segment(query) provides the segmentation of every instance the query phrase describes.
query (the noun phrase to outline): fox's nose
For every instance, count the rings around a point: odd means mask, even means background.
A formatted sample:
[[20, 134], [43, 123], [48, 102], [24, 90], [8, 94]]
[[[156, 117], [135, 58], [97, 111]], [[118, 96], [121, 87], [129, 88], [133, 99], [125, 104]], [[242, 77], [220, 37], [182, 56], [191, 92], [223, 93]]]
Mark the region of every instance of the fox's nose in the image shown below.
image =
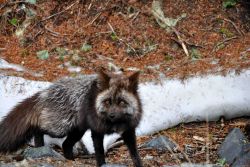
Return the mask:
[[110, 119], [114, 119], [116, 115], [114, 112], [110, 112], [112, 113], [109, 113], [109, 117]]

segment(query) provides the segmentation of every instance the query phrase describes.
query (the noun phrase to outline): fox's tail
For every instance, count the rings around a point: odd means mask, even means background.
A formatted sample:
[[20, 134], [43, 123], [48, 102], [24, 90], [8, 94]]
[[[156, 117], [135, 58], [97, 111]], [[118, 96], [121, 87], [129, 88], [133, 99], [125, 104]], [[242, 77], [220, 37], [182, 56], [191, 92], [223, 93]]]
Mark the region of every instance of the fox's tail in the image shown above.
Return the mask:
[[15, 151], [22, 146], [29, 140], [31, 139], [33, 135], [36, 131], [38, 126], [38, 122], [39, 114], [35, 109], [34, 105], [35, 106], [37, 102], [38, 94], [36, 94], [31, 97], [26, 99], [19, 104], [4, 118], [0, 124], [0, 152], [4, 153], [9, 152]]

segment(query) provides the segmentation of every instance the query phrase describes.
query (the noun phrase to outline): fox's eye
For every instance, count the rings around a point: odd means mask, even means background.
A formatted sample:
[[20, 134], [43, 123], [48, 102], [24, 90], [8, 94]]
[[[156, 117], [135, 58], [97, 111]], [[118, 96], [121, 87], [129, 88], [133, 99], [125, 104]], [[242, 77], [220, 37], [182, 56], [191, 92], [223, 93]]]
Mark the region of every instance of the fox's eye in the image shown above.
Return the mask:
[[110, 106], [111, 104], [111, 99], [107, 99], [102, 102], [107, 106]]
[[118, 102], [119, 106], [125, 107], [127, 104], [127, 102], [125, 100], [121, 99], [120, 98]]

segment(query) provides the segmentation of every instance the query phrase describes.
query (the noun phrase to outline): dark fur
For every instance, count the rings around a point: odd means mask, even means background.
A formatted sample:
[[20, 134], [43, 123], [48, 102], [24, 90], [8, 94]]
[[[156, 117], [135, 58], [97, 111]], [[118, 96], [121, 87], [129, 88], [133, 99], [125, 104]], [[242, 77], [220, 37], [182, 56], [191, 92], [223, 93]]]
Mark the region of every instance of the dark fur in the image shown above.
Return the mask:
[[[36, 123], [37, 113], [33, 112], [32, 109], [33, 107], [36, 103], [37, 94], [35, 94], [35, 95], [27, 99], [18, 105], [5, 117], [0, 126], [0, 151], [3, 152], [9, 152], [14, 151], [21, 146], [30, 139], [33, 135], [37, 133], [36, 127], [31, 125]], [[28, 111], [26, 112], [23, 111]]]
[[[104, 135], [120, 131], [126, 145], [127, 145], [133, 161], [136, 167], [142, 166], [141, 160], [137, 151], [136, 144], [135, 128], [139, 123], [142, 112], [140, 100], [137, 92], [138, 80], [138, 73], [133, 74], [129, 77], [122, 75], [111, 74], [101, 71], [100, 72], [96, 80], [92, 82], [85, 95], [81, 100], [81, 107], [78, 115], [77, 116], [77, 124], [65, 132], [67, 137], [63, 144], [64, 156], [69, 159], [73, 159], [73, 147], [77, 141], [81, 139], [87, 129], [91, 129], [94, 146], [96, 154], [97, 166], [100, 166], [105, 163], [105, 158], [104, 154], [103, 141]], [[8, 152], [15, 151], [32, 138], [32, 136], [35, 136], [35, 145], [40, 146], [44, 145], [43, 134], [48, 134], [54, 137], [64, 137], [52, 133], [46, 128], [41, 128], [42, 123], [40, 119], [42, 112], [38, 106], [40, 92], [26, 99], [14, 108], [3, 120], [0, 125], [0, 152]], [[138, 106], [138, 110], [135, 115], [126, 114], [122, 113], [122, 107], [119, 107], [116, 96], [122, 91], [120, 90], [124, 90], [130, 94], [136, 99]], [[110, 90], [110, 96], [112, 96], [112, 108], [103, 114], [98, 114], [95, 107], [97, 98], [97, 96], [106, 90]], [[52, 99], [47, 99], [51, 105], [55, 102], [53, 96]], [[70, 105], [65, 97], [65, 106]], [[61, 94], [61, 92], [56, 92], [57, 94]], [[54, 91], [57, 89], [50, 88]], [[67, 94], [63, 94], [64, 98]]]

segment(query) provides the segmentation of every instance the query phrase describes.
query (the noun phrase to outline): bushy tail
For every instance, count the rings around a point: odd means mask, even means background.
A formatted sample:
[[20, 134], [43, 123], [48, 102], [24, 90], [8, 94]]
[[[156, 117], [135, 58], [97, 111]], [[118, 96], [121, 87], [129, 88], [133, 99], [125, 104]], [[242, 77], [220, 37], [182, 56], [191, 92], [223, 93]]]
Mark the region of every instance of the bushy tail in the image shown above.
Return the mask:
[[4, 153], [9, 152], [15, 151], [22, 146], [29, 140], [31, 139], [36, 130], [36, 128], [38, 123], [38, 119], [39, 113], [33, 109], [36, 107], [34, 107], [37, 102], [37, 100], [38, 94], [35, 94], [35, 95], [31, 97], [26, 99], [15, 107], [2, 121], [0, 124], [0, 152]]

